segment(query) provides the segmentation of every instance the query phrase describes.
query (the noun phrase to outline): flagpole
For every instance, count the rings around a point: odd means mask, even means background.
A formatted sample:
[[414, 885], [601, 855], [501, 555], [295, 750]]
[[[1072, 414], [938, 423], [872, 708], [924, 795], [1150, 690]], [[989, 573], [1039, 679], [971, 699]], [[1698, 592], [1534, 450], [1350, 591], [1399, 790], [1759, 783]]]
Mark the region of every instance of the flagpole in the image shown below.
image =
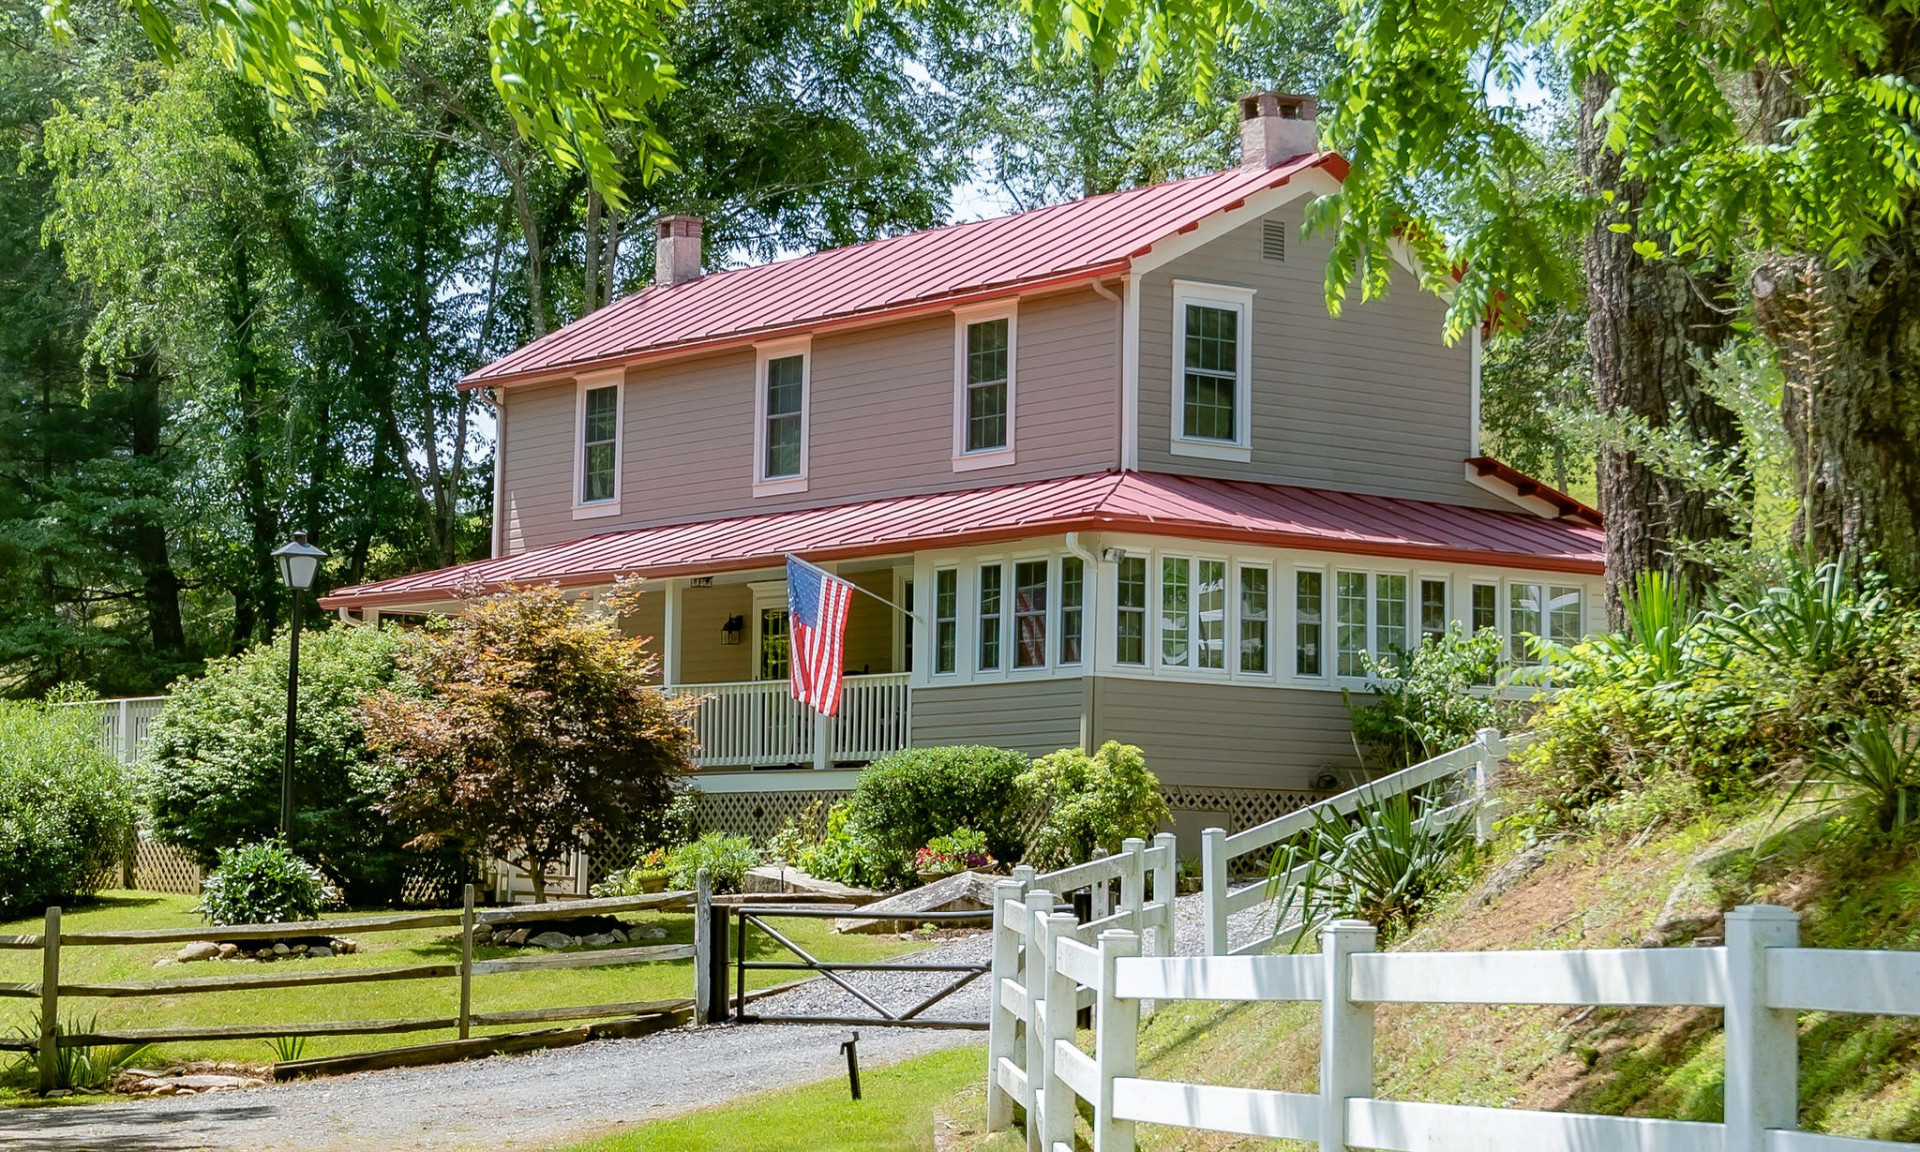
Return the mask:
[[789, 554], [787, 559], [819, 572], [823, 575], [847, 584], [856, 592], [860, 593], [889, 607], [924, 626], [926, 621], [917, 614], [846, 579], [800, 557]]

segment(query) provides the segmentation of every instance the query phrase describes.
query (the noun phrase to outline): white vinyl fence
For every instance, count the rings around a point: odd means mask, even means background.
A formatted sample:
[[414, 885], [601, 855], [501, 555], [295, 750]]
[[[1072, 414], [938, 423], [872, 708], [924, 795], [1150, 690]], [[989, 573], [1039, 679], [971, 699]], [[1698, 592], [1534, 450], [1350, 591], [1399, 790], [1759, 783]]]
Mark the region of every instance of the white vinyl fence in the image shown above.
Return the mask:
[[[1911, 1152], [1912, 1145], [1798, 1132], [1797, 1012], [1920, 1015], [1920, 952], [1800, 949], [1798, 916], [1786, 908], [1755, 904], [1727, 914], [1724, 947], [1566, 951], [1378, 953], [1371, 925], [1343, 920], [1324, 929], [1318, 954], [1178, 958], [1141, 956], [1139, 934], [1111, 928], [1088, 947], [1070, 916], [1034, 911], [1045, 960], [1034, 963], [1029, 1064], [1024, 1079], [999, 1072], [1028, 1110], [1027, 1147], [1034, 1152], [1071, 1150], [1077, 1097], [1092, 1105], [1095, 1152], [1132, 1152], [1136, 1123], [1315, 1142], [1327, 1152], [1348, 1148], [1411, 1152], [1850, 1152]], [[1650, 1007], [1695, 1006], [1724, 1009], [1726, 1068], [1722, 1124], [1381, 1100], [1373, 1098], [1375, 1008], [1384, 1003]], [[1138, 1076], [1137, 1031], [1141, 1001], [1311, 1001], [1321, 1005], [1319, 1091], [1306, 1093], [1146, 1079]], [[1097, 1006], [1094, 1055], [1076, 1047], [1073, 1006], [1088, 998]]]
[[[1151, 849], [1142, 838], [1125, 839], [1120, 853], [1041, 875], [1024, 866], [995, 886], [990, 986], [988, 1115], [992, 1131], [1010, 1125], [1015, 1103], [1028, 1107], [1029, 1075], [1047, 1059], [1043, 1037], [1071, 1033], [1077, 1009], [1088, 1006], [1072, 995], [1055, 1003], [1066, 1019], [1051, 1032], [1036, 1026], [1034, 1013], [1044, 994], [1046, 971], [1042, 958], [1051, 954], [1050, 940], [1068, 938], [1092, 942], [1102, 931], [1125, 930], [1136, 943], [1149, 928], [1155, 953], [1173, 955], [1176, 854], [1173, 834], [1156, 835]], [[1090, 893], [1091, 919], [1081, 925], [1071, 913], [1056, 913], [1061, 900], [1082, 889]]]
[[164, 696], [107, 699], [60, 705], [64, 707], [87, 710], [97, 716], [99, 725], [99, 739], [101, 750], [124, 764], [133, 764], [138, 760], [147, 743], [152, 720], [159, 715], [166, 700]]

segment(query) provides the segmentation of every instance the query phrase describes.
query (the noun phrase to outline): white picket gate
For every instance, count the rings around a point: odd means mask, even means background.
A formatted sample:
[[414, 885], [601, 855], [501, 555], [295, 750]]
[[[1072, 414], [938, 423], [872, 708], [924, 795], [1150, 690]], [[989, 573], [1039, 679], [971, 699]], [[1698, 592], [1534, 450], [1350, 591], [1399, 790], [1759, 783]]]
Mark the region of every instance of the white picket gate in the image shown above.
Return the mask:
[[[1538, 1152], [1542, 1148], [1602, 1152], [1911, 1152], [1911, 1145], [1797, 1131], [1797, 1012], [1920, 1015], [1920, 953], [1799, 948], [1797, 915], [1786, 908], [1756, 904], [1728, 913], [1723, 947], [1565, 951], [1378, 953], [1370, 924], [1342, 920], [1323, 930], [1318, 954], [1184, 957], [1141, 957], [1138, 933], [1110, 928], [1088, 947], [1070, 916], [1033, 910], [1042, 955], [1031, 978], [1042, 989], [1027, 1006], [1031, 1053], [1023, 1079], [996, 1065], [1028, 1106], [1027, 1145], [1032, 1152], [1072, 1152], [1076, 1096], [1092, 1105], [1094, 1152], [1132, 1152], [1136, 1123], [1314, 1142], [1329, 1152], [1347, 1148], [1410, 1152]], [[1374, 1099], [1374, 1008], [1384, 1003], [1586, 1006], [1698, 1006], [1724, 1009], [1726, 1066], [1722, 1124]], [[1157, 1080], [1138, 1077], [1137, 1027], [1144, 1000], [1303, 1001], [1321, 1004], [1319, 1091], [1306, 1093]], [[1085, 999], [1096, 1004], [1095, 1052], [1090, 1057], [1075, 1044], [1074, 1007]]]
[[[1047, 974], [1042, 958], [1051, 954], [1050, 940], [1067, 936], [1090, 941], [1103, 931], [1125, 930], [1137, 941], [1150, 929], [1155, 953], [1173, 955], [1176, 856], [1174, 835], [1165, 832], [1155, 837], [1151, 848], [1138, 837], [1124, 841], [1120, 853], [1040, 875], [1024, 865], [995, 885], [990, 987], [988, 1116], [992, 1131], [1011, 1124], [1015, 1104], [1027, 1107], [1030, 1074], [1050, 1057], [1032, 1013], [1044, 995], [1039, 984]], [[1091, 919], [1081, 925], [1072, 914], [1056, 914], [1057, 902], [1083, 889], [1090, 892]], [[1058, 1008], [1067, 1016], [1063, 1026], [1070, 1035], [1076, 1010], [1084, 1005], [1072, 998]]]

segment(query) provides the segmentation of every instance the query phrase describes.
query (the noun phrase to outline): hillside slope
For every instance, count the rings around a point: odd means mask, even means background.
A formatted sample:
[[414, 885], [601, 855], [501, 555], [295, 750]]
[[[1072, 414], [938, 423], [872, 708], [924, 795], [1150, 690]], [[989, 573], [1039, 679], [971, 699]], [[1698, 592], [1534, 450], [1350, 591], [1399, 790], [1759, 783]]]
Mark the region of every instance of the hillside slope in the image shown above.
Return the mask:
[[[1497, 852], [1421, 928], [1391, 945], [1396, 951], [1673, 946], [1719, 943], [1722, 912], [1742, 903], [1777, 902], [1802, 912], [1802, 941], [1809, 946], [1920, 949], [1920, 854], [1913, 843], [1838, 840], [1827, 822], [1812, 821], [1773, 836], [1758, 859], [1753, 851], [1774, 809], [1724, 807], [1678, 831], [1577, 839]], [[1718, 1009], [1631, 1010], [1392, 1005], [1380, 1008], [1376, 1044], [1379, 1094], [1382, 1098], [1705, 1120], [1720, 1119], [1722, 1059]], [[1807, 1013], [1801, 1016], [1802, 1127], [1812, 1131], [1903, 1140], [1920, 1139], [1920, 1021]], [[1311, 1092], [1317, 1085], [1318, 1008], [1296, 1004], [1168, 1005], [1142, 1028], [1143, 1076]], [[1142, 1127], [1142, 1149], [1192, 1151], [1272, 1147], [1275, 1142]], [[978, 1116], [978, 1099], [961, 1099], [947, 1113], [956, 1118]], [[1017, 1146], [1002, 1137], [972, 1145], [982, 1152]]]

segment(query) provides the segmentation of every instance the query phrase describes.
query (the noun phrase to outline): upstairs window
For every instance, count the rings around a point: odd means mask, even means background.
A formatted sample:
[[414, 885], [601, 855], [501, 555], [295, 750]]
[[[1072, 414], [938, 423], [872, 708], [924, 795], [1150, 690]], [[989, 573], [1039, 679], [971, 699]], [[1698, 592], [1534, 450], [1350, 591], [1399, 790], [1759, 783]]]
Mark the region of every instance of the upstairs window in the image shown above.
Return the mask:
[[954, 464], [957, 471], [1013, 463], [1014, 438], [1014, 399], [1016, 315], [1005, 303], [956, 312], [956, 370]]
[[805, 490], [808, 429], [809, 353], [806, 342], [787, 342], [761, 347], [758, 367], [756, 448], [757, 452], [756, 494], [765, 495]]
[[581, 471], [578, 504], [592, 504], [611, 502], [618, 496], [618, 453], [620, 388], [618, 383], [584, 389], [581, 395], [582, 428], [581, 433]]
[[1252, 291], [1241, 289], [1176, 281], [1173, 347], [1174, 387], [1172, 414], [1173, 451], [1177, 454], [1244, 460], [1249, 458], [1250, 430], [1250, 327]]

